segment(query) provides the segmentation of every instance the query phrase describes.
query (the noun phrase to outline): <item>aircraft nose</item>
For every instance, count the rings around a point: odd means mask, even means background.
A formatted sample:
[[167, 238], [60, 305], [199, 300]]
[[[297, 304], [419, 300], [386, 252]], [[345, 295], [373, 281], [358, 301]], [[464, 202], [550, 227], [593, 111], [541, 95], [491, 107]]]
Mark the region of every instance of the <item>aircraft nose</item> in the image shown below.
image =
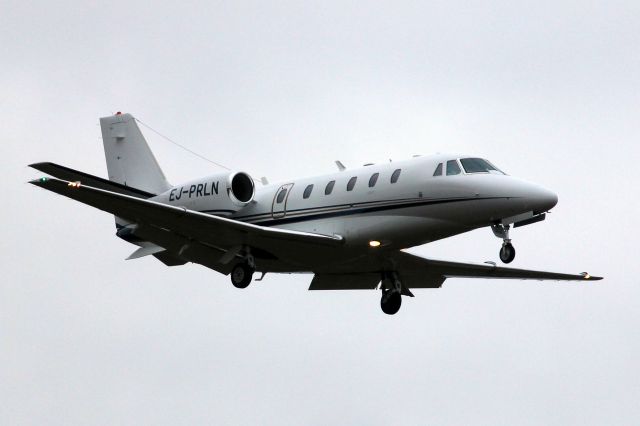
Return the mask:
[[551, 209], [557, 204], [558, 200], [558, 196], [553, 192], [545, 188], [537, 186], [531, 195], [532, 202], [535, 211], [542, 212], [547, 211]]

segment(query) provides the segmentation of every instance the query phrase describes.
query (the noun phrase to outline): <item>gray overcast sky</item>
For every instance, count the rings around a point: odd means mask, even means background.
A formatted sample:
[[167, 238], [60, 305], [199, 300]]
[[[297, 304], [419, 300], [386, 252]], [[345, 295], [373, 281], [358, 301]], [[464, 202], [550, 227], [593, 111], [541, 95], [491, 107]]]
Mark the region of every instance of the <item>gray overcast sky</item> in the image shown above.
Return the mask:
[[[437, 424], [442, 425], [495, 424], [638, 424], [640, 417], [640, 292], [637, 254], [640, 111], [640, 5], [637, 1], [435, 2], [109, 2], [27, 2], [0, 0], [0, 125], [3, 189], [0, 298], [0, 424]], [[446, 151], [478, 153], [512, 174], [541, 184], [558, 192], [560, 202], [546, 221], [512, 233], [519, 254], [513, 266], [603, 274], [606, 280], [594, 285], [457, 280], [448, 280], [442, 289], [418, 291], [393, 318], [380, 313], [378, 292], [307, 292], [310, 276], [271, 276], [241, 292], [232, 287], [227, 278], [194, 264], [170, 269], [151, 258], [124, 262], [134, 247], [116, 238], [111, 216], [23, 183], [40, 174], [25, 166], [35, 161], [53, 161], [99, 175], [107, 175], [97, 118], [119, 110], [130, 112], [162, 133], [216, 161], [273, 180], [333, 171], [335, 158], [351, 165]], [[500, 241], [485, 229], [412, 250], [421, 255], [465, 261], [496, 260]], [[149, 142], [173, 184], [218, 170], [146, 131]]]

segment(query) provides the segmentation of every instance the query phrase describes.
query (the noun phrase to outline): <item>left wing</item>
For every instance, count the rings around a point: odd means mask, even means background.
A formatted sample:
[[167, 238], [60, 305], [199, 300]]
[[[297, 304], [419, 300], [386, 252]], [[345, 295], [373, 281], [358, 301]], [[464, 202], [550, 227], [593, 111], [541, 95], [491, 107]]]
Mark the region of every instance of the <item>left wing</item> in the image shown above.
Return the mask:
[[37, 163], [28, 165], [33, 168], [65, 181], [75, 182], [80, 181], [85, 185], [96, 188], [144, 199], [150, 198], [156, 195], [139, 189], [128, 186], [106, 179], [53, 163], [49, 162]]
[[225, 254], [248, 245], [254, 250], [270, 259], [281, 259], [288, 264], [288, 268], [295, 270], [297, 264], [303, 270], [310, 270], [304, 263], [313, 254], [322, 254], [328, 257], [337, 256], [335, 248], [343, 244], [343, 237], [287, 230], [254, 225], [235, 220], [206, 214], [184, 208], [161, 203], [115, 192], [83, 185], [78, 182], [69, 182], [53, 178], [43, 178], [29, 182], [35, 185], [123, 218], [135, 225], [132, 232], [137, 236], [165, 248], [177, 257], [203, 264], [222, 273], [229, 273], [234, 255], [229, 259], [224, 259]]
[[602, 277], [591, 276], [587, 273], [577, 274], [571, 274], [501, 267], [490, 264], [463, 263], [428, 259], [400, 251], [389, 254], [385, 259], [381, 258], [360, 267], [354, 265], [353, 271], [336, 274], [326, 273], [317, 273], [312, 282], [310, 290], [336, 290], [375, 289], [379, 285], [381, 272], [393, 270], [398, 273], [402, 285], [407, 288], [439, 288], [447, 278], [475, 278], [566, 281], [600, 281]]

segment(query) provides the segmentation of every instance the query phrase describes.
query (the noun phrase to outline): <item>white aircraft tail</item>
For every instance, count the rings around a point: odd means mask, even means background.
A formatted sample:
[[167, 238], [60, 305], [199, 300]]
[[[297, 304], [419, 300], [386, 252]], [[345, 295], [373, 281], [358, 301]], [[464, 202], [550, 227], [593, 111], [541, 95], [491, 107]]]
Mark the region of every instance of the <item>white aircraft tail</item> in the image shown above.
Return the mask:
[[[171, 186], [167, 181], [159, 165], [140, 130], [133, 115], [117, 113], [116, 115], [100, 118], [100, 122], [109, 180], [116, 183], [155, 195], [167, 191]], [[119, 229], [130, 223], [116, 216], [116, 225]]]
[[116, 115], [100, 118], [100, 122], [107, 166], [109, 180], [127, 186], [155, 194], [159, 194], [171, 188], [159, 165], [132, 115], [117, 113]]

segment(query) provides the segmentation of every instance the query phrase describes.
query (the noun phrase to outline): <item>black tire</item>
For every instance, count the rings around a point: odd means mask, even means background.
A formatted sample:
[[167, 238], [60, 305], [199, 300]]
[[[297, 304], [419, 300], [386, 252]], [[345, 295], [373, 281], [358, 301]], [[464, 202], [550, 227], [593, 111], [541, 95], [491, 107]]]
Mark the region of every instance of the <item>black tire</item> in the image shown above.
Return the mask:
[[402, 297], [400, 293], [396, 291], [383, 291], [381, 302], [381, 308], [384, 313], [388, 315], [393, 315], [398, 312], [401, 306], [402, 301]]
[[515, 249], [511, 243], [504, 244], [501, 249], [499, 255], [502, 262], [507, 264], [512, 262], [514, 260], [516, 253]]
[[233, 285], [237, 288], [245, 288], [251, 283], [254, 270], [245, 263], [239, 263], [232, 268], [231, 276], [231, 280]]

